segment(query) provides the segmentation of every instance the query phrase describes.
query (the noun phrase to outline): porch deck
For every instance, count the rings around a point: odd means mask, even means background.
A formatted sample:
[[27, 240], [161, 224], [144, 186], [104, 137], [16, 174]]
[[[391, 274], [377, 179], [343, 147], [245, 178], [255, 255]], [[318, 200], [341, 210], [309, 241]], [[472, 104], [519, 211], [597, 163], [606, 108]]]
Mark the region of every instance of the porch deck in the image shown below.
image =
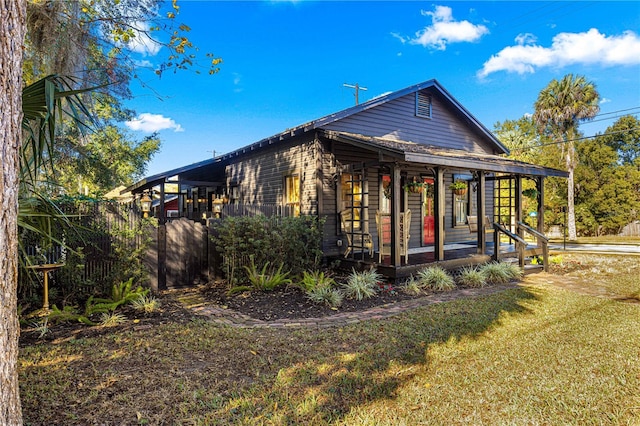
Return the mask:
[[[478, 254], [477, 244], [473, 242], [445, 244], [445, 259], [436, 262], [433, 247], [427, 247], [409, 250], [408, 262], [398, 266], [392, 266], [390, 256], [384, 256], [381, 263], [377, 262], [378, 254], [377, 250], [372, 257], [358, 253], [353, 258], [341, 259], [341, 267], [349, 270], [353, 269], [362, 270], [375, 266], [378, 272], [397, 282], [407, 278], [421, 269], [428, 266], [438, 265], [448, 270], [453, 270], [468, 266], [480, 265], [491, 261], [494, 250], [493, 243], [487, 243], [486, 254]], [[501, 244], [501, 253], [503, 258], [511, 252], [517, 256], [514, 246], [510, 244]]]

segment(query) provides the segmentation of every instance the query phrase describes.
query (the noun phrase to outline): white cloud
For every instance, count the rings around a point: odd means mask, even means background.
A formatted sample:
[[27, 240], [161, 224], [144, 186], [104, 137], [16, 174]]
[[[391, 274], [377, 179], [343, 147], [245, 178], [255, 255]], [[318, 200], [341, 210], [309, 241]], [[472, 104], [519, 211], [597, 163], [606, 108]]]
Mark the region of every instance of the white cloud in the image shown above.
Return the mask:
[[150, 133], [172, 128], [174, 132], [182, 132], [185, 130], [172, 119], [159, 114], [141, 113], [135, 119], [125, 122], [126, 126], [135, 131], [141, 131]]
[[151, 61], [147, 60], [135, 60], [134, 62], [135, 66], [143, 68], [154, 68], [154, 64]]
[[640, 63], [640, 37], [632, 31], [628, 31], [618, 36], [606, 36], [593, 28], [586, 32], [580, 33], [560, 33], [553, 38], [551, 47], [545, 47], [535, 44], [536, 40], [531, 34], [519, 35], [516, 39], [517, 46], [509, 46], [503, 49], [484, 63], [483, 68], [477, 73], [479, 77], [483, 78], [494, 72], [502, 71], [515, 72], [519, 74], [532, 73], [538, 68], [547, 67], [562, 67], [573, 64], [599, 64], [605, 66], [628, 65]]
[[599, 101], [600, 105], [612, 102], [612, 100], [607, 98], [604, 98], [604, 97]]
[[435, 6], [434, 11], [422, 11], [422, 15], [431, 17], [432, 24], [417, 32], [413, 38], [403, 36], [396, 34], [391, 34], [403, 43], [407, 42], [438, 50], [445, 50], [448, 44], [452, 43], [469, 42], [474, 42], [480, 39], [484, 35], [490, 32], [484, 25], [475, 25], [468, 21], [455, 21], [452, 15], [452, 9], [447, 6]]
[[145, 56], [155, 56], [160, 50], [162, 46], [159, 42], [150, 37], [150, 24], [147, 22], [135, 22], [131, 24], [135, 36], [130, 39], [129, 42], [124, 44], [126, 48], [134, 52], [139, 53]]

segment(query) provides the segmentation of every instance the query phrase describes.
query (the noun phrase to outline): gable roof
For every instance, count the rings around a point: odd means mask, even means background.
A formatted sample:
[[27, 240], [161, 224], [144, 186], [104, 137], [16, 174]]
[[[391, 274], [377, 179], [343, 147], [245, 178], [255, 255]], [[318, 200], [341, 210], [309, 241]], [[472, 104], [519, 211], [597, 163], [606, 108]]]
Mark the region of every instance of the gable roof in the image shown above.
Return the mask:
[[150, 187], [176, 175], [180, 175], [190, 180], [199, 180], [204, 178], [212, 168], [216, 168], [233, 158], [283, 141], [310, 131], [318, 130], [335, 122], [382, 105], [402, 97], [422, 90], [429, 89], [437, 93], [452, 109], [457, 114], [473, 127], [492, 145], [500, 152], [508, 154], [509, 150], [474, 116], [461, 104], [435, 79], [431, 79], [382, 96], [374, 98], [368, 101], [286, 130], [220, 156], [147, 177], [131, 186], [124, 191], [137, 191]]

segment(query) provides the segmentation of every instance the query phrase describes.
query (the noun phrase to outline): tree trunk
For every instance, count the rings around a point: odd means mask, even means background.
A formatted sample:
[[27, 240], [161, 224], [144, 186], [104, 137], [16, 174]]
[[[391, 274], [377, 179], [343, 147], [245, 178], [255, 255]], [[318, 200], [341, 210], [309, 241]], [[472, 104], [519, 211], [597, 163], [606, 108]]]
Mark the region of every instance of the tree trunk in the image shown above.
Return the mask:
[[18, 240], [17, 225], [18, 203], [18, 149], [20, 145], [22, 112], [21, 98], [22, 90], [22, 53], [25, 29], [26, 2], [22, 0], [0, 0], [0, 103], [2, 110], [0, 117], [0, 252], [3, 256], [0, 260], [0, 355], [0, 425], [22, 425], [22, 416], [20, 403], [17, 368], [19, 327], [17, 313]]

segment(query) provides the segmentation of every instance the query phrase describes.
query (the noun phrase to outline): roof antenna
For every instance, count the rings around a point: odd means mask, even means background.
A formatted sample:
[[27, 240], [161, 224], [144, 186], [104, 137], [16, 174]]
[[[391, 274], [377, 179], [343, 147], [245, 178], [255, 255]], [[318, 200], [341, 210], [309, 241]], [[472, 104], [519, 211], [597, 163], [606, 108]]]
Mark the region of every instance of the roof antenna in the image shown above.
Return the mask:
[[354, 85], [344, 83], [343, 86], [355, 89], [355, 104], [358, 105], [359, 103], [359, 90], [369, 90], [365, 87], [360, 87], [358, 83], [357, 83]]

